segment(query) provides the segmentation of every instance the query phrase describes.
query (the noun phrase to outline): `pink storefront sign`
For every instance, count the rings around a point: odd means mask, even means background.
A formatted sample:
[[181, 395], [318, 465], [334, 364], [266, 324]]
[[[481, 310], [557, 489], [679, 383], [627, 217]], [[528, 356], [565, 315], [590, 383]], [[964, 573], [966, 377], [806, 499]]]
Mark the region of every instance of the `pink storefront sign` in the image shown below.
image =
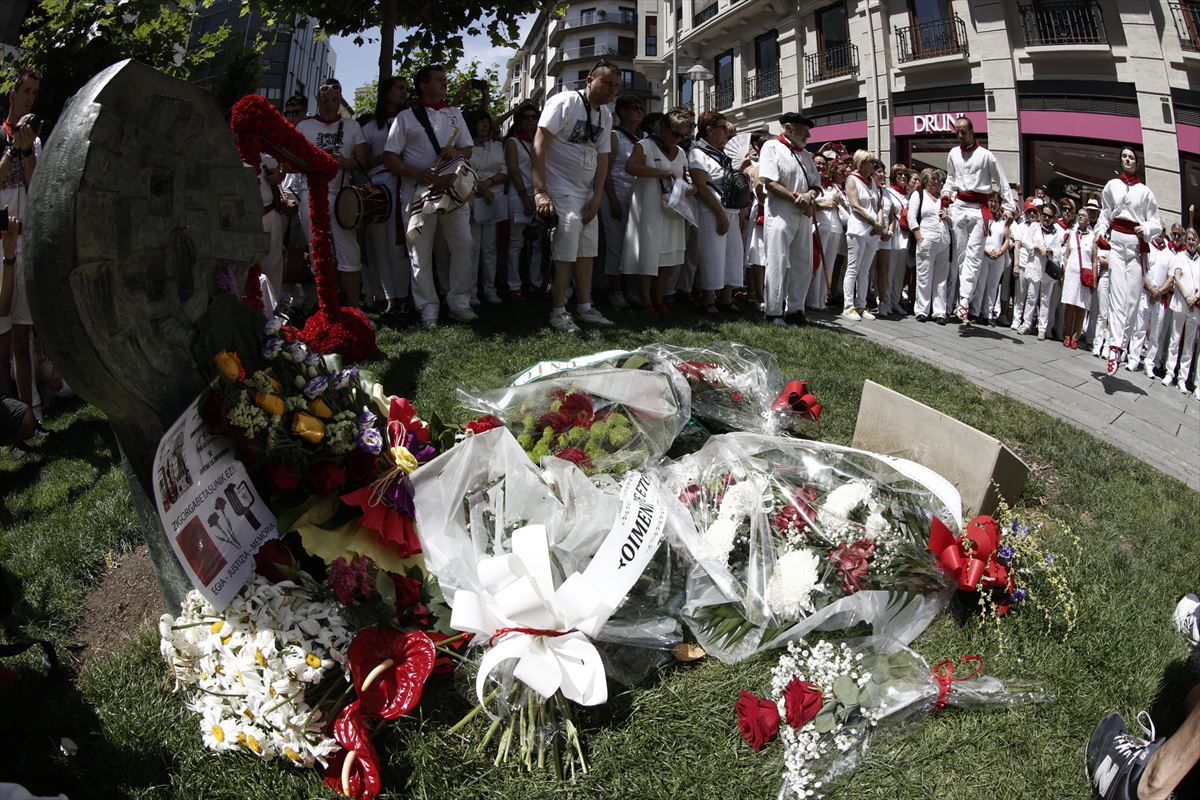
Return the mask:
[[832, 141], [863, 139], [867, 138], [867, 121], [858, 121], [819, 126], [812, 128], [809, 135], [809, 142], [816, 144]]
[[987, 134], [987, 112], [950, 112], [894, 117], [892, 121], [892, 132], [895, 137], [922, 136], [952, 136], [955, 132], [955, 120], [960, 116], [964, 116], [971, 121], [975, 132], [981, 134]]
[[1179, 151], [1193, 154], [1200, 154], [1200, 126], [1177, 123], [1176, 128], [1178, 147]]
[[1020, 130], [1023, 135], [1048, 135], [1109, 141], [1113, 144], [1140, 144], [1142, 140], [1141, 120], [1137, 117], [1133, 117], [1062, 111], [1021, 111], [1020, 116]]

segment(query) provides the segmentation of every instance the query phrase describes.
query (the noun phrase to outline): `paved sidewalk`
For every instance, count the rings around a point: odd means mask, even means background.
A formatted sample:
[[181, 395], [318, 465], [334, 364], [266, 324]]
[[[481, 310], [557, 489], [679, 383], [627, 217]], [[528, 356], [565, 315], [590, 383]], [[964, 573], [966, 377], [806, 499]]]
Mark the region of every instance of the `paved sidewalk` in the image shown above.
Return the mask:
[[1006, 327], [961, 327], [957, 324], [918, 323], [913, 317], [856, 322], [825, 313], [812, 315], [814, 322], [840, 327], [961, 375], [979, 385], [1049, 412], [1124, 450], [1196, 490], [1200, 490], [1200, 401], [1141, 373], [1132, 373], [1122, 366], [1112, 378], [1105, 374], [1106, 362], [1091, 355], [1090, 350], [1068, 350], [1058, 341], [1038, 341], [1035, 336], [1022, 336]]

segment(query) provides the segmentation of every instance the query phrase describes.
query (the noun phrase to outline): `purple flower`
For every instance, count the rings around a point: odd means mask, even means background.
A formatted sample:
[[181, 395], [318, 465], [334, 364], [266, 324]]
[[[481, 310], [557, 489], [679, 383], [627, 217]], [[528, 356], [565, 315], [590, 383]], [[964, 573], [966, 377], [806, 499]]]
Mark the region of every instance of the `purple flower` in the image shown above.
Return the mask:
[[997, 559], [1000, 563], [1007, 564], [1012, 560], [1014, 553], [1014, 548], [1009, 545], [1003, 545], [997, 552]]
[[328, 376], [320, 375], [306, 382], [303, 390], [305, 397], [311, 400], [322, 394], [325, 390], [328, 380]]
[[1010, 594], [1010, 598], [1013, 604], [1022, 602], [1026, 596], [1026, 590], [1022, 588], [1017, 588]]
[[1019, 537], [1023, 539], [1028, 537], [1029, 531], [1029, 526], [1026, 524], [1021, 524], [1017, 532]]
[[356, 418], [356, 424], [361, 428], [367, 428], [374, 427], [377, 420], [377, 416], [367, 409], [364, 408], [363, 412]]
[[1053, 566], [1055, 559], [1054, 555], [1050, 552], [1046, 557], [1047, 565]]
[[303, 344], [295, 340], [286, 347], [289, 358], [295, 362], [299, 363], [304, 361], [306, 350]]
[[340, 370], [334, 375], [334, 387], [339, 390], [347, 388], [357, 376], [357, 368], [352, 367]]
[[264, 325], [263, 332], [264, 335], [270, 337], [275, 336], [281, 330], [282, 322], [278, 317], [273, 317]]
[[272, 336], [265, 341], [262, 347], [262, 354], [265, 359], [274, 359], [283, 351], [283, 342], [280, 338]]
[[308, 367], [315, 367], [320, 363], [321, 359], [320, 354], [310, 350], [304, 357], [303, 364]]
[[415, 433], [410, 431], [406, 438], [405, 446], [419, 463], [425, 463], [437, 456], [438, 454], [435, 448], [428, 444], [420, 442]]
[[413, 500], [414, 494], [411, 482], [406, 475], [402, 480], [395, 483], [384, 493], [384, 501], [398, 512], [411, 518], [415, 516], [415, 509]]
[[372, 454], [377, 455], [381, 452], [383, 444], [382, 436], [378, 430], [374, 428], [367, 428], [360, 431], [357, 437], [357, 442], [359, 449]]

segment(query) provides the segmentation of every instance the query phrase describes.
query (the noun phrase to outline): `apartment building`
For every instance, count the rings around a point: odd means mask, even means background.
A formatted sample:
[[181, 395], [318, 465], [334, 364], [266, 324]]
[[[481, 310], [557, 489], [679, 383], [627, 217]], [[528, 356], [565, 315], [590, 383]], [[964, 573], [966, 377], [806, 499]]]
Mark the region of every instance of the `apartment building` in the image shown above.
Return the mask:
[[[809, 142], [838, 141], [875, 150], [886, 161], [945, 167], [945, 153], [954, 145], [953, 118], [969, 116], [982, 142], [996, 153], [1010, 180], [1027, 192], [1045, 184], [1054, 195], [1089, 197], [1118, 172], [1120, 147], [1132, 144], [1144, 158], [1147, 180], [1168, 218], [1200, 200], [1200, 0], [775, 0], [636, 0], [634, 41], [637, 49], [632, 66], [647, 78], [667, 106], [678, 103], [722, 111], [742, 129], [779, 129], [775, 121], [784, 110], [802, 110], [817, 121]], [[691, 81], [688, 73], [706, 75], [706, 80]]]

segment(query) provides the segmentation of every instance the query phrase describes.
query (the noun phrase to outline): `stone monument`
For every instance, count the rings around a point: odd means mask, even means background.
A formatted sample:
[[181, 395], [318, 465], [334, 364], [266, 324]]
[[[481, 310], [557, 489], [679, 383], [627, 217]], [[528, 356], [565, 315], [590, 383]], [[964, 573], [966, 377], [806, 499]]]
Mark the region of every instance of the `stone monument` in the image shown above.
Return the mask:
[[243, 164], [223, 115], [209, 92], [128, 59], [99, 73], [69, 102], [44, 149], [30, 188], [23, 247], [31, 307], [42, 343], [75, 392], [107, 414], [118, 441], [133, 500], [167, 605], [176, 610], [190, 585], [176, 559], [156, 512], [150, 471], [160, 437], [204, 387], [204, 380], [192, 354], [200, 322], [215, 291], [215, 272], [229, 264], [241, 280], [266, 251], [267, 240], [260, 221], [261, 208], [253, 169]]

